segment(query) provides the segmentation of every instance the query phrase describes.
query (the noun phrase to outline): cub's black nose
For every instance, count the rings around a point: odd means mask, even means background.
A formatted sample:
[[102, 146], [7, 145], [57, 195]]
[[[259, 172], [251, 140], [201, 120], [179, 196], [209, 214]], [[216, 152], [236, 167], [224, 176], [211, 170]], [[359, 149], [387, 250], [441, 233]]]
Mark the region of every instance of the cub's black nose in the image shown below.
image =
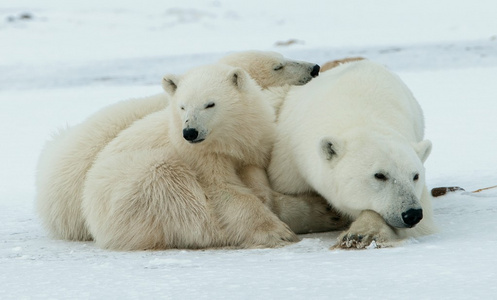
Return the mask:
[[194, 141], [198, 136], [198, 131], [194, 128], [186, 128], [188, 129], [183, 129], [183, 137], [188, 141]]
[[413, 227], [420, 222], [423, 217], [423, 214], [422, 209], [409, 209], [409, 210], [401, 214], [403, 221], [408, 227]]
[[316, 64], [313, 68], [310, 74], [311, 74], [312, 77], [315, 77], [319, 75], [320, 66]]

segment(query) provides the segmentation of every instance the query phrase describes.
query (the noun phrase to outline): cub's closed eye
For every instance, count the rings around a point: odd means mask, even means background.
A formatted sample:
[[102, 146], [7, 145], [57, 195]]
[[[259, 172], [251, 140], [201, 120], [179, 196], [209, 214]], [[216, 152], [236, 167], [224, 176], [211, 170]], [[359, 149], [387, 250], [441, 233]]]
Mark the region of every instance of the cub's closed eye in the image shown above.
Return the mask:
[[386, 175], [382, 173], [375, 173], [374, 176], [377, 179], [382, 181], [386, 181], [387, 179]]
[[419, 178], [419, 174], [415, 174], [413, 178], [414, 181], [417, 181]]
[[181, 106], [180, 108], [181, 110], [185, 110], [184, 106]]
[[213, 102], [208, 103], [205, 107], [206, 108], [211, 108], [215, 106], [215, 103]]
[[283, 65], [279, 65], [275, 67], [274, 66], [274, 71], [277, 71], [282, 69], [285, 67]]

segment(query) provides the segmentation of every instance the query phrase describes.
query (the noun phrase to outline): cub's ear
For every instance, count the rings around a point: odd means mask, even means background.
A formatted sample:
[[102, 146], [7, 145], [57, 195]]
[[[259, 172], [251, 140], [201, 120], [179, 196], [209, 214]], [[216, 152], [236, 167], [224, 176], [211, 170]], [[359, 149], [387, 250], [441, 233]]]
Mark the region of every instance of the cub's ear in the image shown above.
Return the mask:
[[339, 139], [340, 138], [330, 137], [325, 137], [321, 139], [319, 148], [321, 154], [323, 158], [330, 161], [338, 157], [343, 150], [344, 146], [344, 142]]
[[247, 76], [248, 76], [244, 70], [240, 68], [236, 68], [230, 72], [228, 76], [228, 79], [232, 85], [233, 84], [237, 89], [243, 89], [248, 79]]
[[432, 146], [432, 144], [430, 140], [424, 140], [416, 144], [414, 144], [414, 148], [419, 157], [423, 163], [425, 162], [431, 152]]
[[163, 78], [162, 82], [162, 86], [165, 91], [172, 96], [175, 92], [177, 88], [179, 80], [179, 78], [175, 75], [169, 74], [171, 75], [165, 75]]

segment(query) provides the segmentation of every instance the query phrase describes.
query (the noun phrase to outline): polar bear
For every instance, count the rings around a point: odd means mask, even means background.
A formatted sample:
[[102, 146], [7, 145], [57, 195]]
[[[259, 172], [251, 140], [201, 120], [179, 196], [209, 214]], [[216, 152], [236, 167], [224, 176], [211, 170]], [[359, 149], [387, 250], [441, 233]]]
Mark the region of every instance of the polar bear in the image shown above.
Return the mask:
[[142, 99], [133, 99], [110, 105], [91, 116], [82, 123], [71, 128], [62, 129], [47, 142], [39, 157], [36, 178], [36, 202], [37, 210], [45, 227], [52, 237], [71, 240], [91, 240], [91, 236], [86, 226], [81, 211], [81, 195], [87, 171], [91, 167], [96, 156], [107, 143], [135, 121], [153, 112], [163, 109], [168, 101], [168, 97], [163, 95], [157, 95]]
[[270, 87], [289, 85], [303, 85], [307, 83], [313, 78], [319, 75], [320, 69], [319, 65], [302, 61], [292, 60], [287, 59], [282, 55], [276, 52], [264, 51], [246, 51], [244, 52], [237, 52], [224, 57], [218, 62], [230, 65], [235, 67], [239, 67], [247, 71], [264, 90]]
[[424, 163], [431, 150], [431, 141], [423, 140], [424, 122], [422, 110], [410, 91], [400, 79], [385, 68], [367, 60], [343, 64], [324, 73], [303, 87], [293, 87], [282, 106], [277, 126], [277, 137], [268, 171], [272, 188], [282, 193], [296, 194], [316, 191], [341, 213], [351, 217], [353, 222], [349, 229], [340, 235], [337, 248], [365, 248], [374, 241], [378, 247], [392, 246], [403, 238], [432, 233], [435, 229], [430, 197], [426, 189]]
[[[169, 96], [165, 93], [148, 97], [123, 101], [116, 103], [97, 112], [82, 123], [71, 128], [62, 130], [47, 143], [40, 156], [37, 169], [36, 184], [37, 189], [36, 202], [37, 209], [43, 223], [52, 237], [71, 240], [92, 240], [91, 235], [88, 230], [81, 212], [82, 191], [87, 172], [94, 162], [95, 158], [100, 151], [123, 130], [127, 128], [136, 121], [150, 114], [165, 108], [169, 102]], [[248, 51], [230, 54], [220, 61], [233, 66], [246, 67], [249, 74], [261, 87], [270, 88], [276, 85], [304, 84], [316, 76], [320, 68], [316, 64], [288, 59], [275, 52]]]
[[109, 249], [126, 250], [179, 248], [233, 247], [241, 248], [282, 246], [299, 239], [242, 181], [238, 173], [246, 166], [263, 168], [267, 165], [273, 143], [275, 130], [274, 111], [256, 82], [244, 70], [221, 64], [197, 67], [180, 77], [165, 76], [164, 88], [172, 95], [170, 103], [166, 109], [149, 115], [124, 130], [99, 153], [93, 165], [88, 172], [83, 193], [82, 209], [90, 232], [98, 246]]

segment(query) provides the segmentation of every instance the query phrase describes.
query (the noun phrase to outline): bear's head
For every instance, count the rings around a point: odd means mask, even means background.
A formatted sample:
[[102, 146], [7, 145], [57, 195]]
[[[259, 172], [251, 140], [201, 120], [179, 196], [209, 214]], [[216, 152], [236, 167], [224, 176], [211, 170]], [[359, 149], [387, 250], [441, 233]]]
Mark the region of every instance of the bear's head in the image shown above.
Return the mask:
[[247, 71], [250, 76], [264, 89], [270, 87], [288, 85], [304, 85], [319, 74], [320, 66], [316, 64], [302, 61], [293, 60], [286, 58], [282, 55], [276, 52], [264, 51], [246, 51], [231, 54], [221, 59], [220, 62], [236, 67], [239, 67]]
[[350, 138], [325, 137], [320, 141], [319, 150], [322, 162], [317, 180], [321, 180], [319, 192], [334, 205], [337, 209], [354, 217], [358, 216], [360, 212], [367, 209], [375, 211], [381, 215], [390, 226], [398, 228], [412, 228], [421, 221], [423, 214], [420, 200], [425, 184], [425, 172], [423, 164], [431, 150], [431, 142], [427, 140], [414, 144], [405, 141], [401, 142], [393, 139], [365, 136]]
[[260, 135], [264, 133], [264, 126], [273, 128], [274, 114], [269, 104], [263, 98], [262, 90], [251, 77], [242, 69], [222, 64], [215, 64], [196, 68], [179, 77], [172, 75], [166, 75], [163, 79], [163, 89], [172, 96], [170, 106], [172, 117], [171, 133], [174, 137], [181, 136], [184, 143], [208, 146], [212, 148], [218, 143], [224, 146], [250, 142], [250, 138], [256, 141], [260, 140]]

